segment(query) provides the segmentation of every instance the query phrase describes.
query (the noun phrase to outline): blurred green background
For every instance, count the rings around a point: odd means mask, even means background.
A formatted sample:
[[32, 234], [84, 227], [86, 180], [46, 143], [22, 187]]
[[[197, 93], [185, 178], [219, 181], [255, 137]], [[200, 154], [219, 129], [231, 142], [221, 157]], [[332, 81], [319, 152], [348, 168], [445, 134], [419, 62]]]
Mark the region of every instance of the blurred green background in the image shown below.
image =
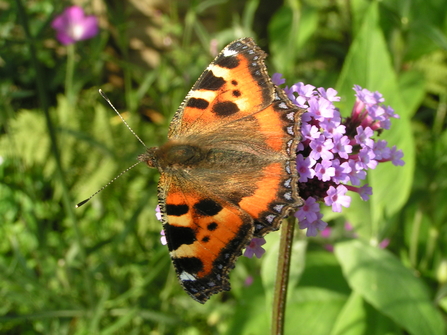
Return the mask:
[[[391, 130], [383, 133], [383, 138], [404, 151], [405, 167], [382, 164], [367, 179], [375, 195], [366, 203], [353, 196], [352, 206], [340, 215], [327, 212], [324, 217], [333, 229], [330, 238], [305, 238], [298, 232], [294, 246], [285, 334], [446, 334], [447, 288], [447, 141], [446, 122], [447, 100], [447, 0], [324, 1], [215, 0], [79, 1], [75, 2], [43, 0], [25, 1], [1, 0], [0, 11], [0, 334], [268, 334], [279, 233], [267, 235], [266, 253], [260, 260], [240, 258], [231, 274], [232, 291], [215, 296], [202, 306], [185, 294], [178, 283], [166, 247], [160, 244], [160, 224], [155, 217], [157, 172], [140, 164], [79, 209], [73, 207], [135, 162], [144, 149], [97, 92], [101, 87], [147, 146], [160, 145], [165, 141], [169, 121], [191, 86], [220, 49], [236, 38], [251, 36], [269, 55], [267, 62], [270, 73], [281, 72], [289, 85], [299, 81], [319, 87], [337, 89], [342, 99], [337, 105], [343, 116], [349, 116], [354, 100], [353, 84], [379, 91], [402, 119], [393, 121]], [[96, 37], [65, 47], [56, 40], [51, 20], [73, 3], [99, 18], [100, 32]], [[390, 242], [386, 249], [377, 247], [382, 240]], [[354, 230], [345, 230], [348, 221]]]

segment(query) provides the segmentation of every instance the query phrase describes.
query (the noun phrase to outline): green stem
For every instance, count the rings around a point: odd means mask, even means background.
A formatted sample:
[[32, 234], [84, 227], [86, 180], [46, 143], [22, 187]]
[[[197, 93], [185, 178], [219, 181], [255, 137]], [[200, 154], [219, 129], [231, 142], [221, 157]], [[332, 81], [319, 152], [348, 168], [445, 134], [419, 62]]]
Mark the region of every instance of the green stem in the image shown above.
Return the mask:
[[50, 143], [51, 151], [56, 163], [56, 170], [57, 180], [60, 184], [62, 188], [62, 198], [64, 208], [72, 224], [75, 234], [82, 265], [81, 270], [83, 274], [88, 297], [91, 306], [93, 306], [95, 299], [93, 295], [92, 284], [92, 279], [89, 273], [87, 265], [86, 254], [82, 236], [74, 210], [73, 202], [69, 194], [68, 186], [66, 182], [66, 178], [61, 161], [60, 151], [57, 145], [58, 142], [55, 127], [51, 119], [49, 111], [49, 105], [46, 90], [47, 84], [43, 75], [42, 69], [38, 60], [34, 36], [32, 36], [29, 29], [28, 20], [25, 9], [21, 0], [16, 0], [18, 11], [26, 37], [29, 48], [31, 61], [32, 65], [35, 69], [36, 73], [36, 83], [38, 98], [39, 96], [40, 107], [44, 113], [50, 139]]
[[422, 222], [422, 211], [418, 208], [414, 216], [413, 223], [413, 227], [410, 240], [409, 253], [409, 255], [410, 263], [413, 268], [417, 268], [418, 266], [417, 262], [418, 248], [419, 243], [418, 240], [421, 228]]
[[432, 260], [433, 260], [434, 254], [436, 250], [437, 244], [439, 237], [439, 231], [437, 227], [431, 227], [429, 230], [429, 235], [427, 240], [425, 253], [420, 263], [419, 269], [422, 271], [426, 271], [429, 269], [429, 265]]
[[67, 46], [67, 65], [65, 81], [65, 92], [68, 102], [69, 106], [72, 106], [74, 103], [74, 95], [73, 78], [75, 63], [75, 44], [71, 44]]
[[280, 335], [284, 334], [284, 326], [286, 307], [288, 285], [291, 259], [292, 244], [293, 240], [295, 226], [296, 224], [294, 215], [290, 217], [282, 223], [278, 258], [278, 262], [274, 294], [272, 318], [272, 328], [271, 335]]

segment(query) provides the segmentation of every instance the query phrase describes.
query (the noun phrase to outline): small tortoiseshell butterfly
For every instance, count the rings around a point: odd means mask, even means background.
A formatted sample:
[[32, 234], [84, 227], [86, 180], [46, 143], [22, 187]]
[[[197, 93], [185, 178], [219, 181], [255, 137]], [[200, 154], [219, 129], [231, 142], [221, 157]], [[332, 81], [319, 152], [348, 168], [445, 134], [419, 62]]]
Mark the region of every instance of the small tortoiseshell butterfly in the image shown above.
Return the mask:
[[298, 176], [295, 162], [297, 145], [300, 139], [300, 119], [303, 111], [291, 102], [284, 93], [271, 82], [264, 61], [266, 55], [250, 37], [231, 42], [205, 70], [186, 97], [173, 118], [168, 135], [168, 142], [160, 147], [150, 148], [137, 158], [151, 167], [157, 168], [161, 174], [158, 189], [159, 202], [168, 248], [180, 282], [188, 294], [200, 303], [205, 303], [211, 295], [230, 288], [228, 275], [241, 251], [255, 237], [260, 237], [279, 228], [282, 219], [303, 203], [298, 194]]

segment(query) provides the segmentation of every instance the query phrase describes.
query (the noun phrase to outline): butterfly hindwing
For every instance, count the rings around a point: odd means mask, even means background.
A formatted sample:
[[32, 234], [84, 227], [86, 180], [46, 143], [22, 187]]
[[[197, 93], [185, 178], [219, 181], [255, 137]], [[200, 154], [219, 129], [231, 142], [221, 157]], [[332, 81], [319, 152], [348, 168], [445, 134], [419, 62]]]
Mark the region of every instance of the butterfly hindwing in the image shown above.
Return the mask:
[[229, 290], [228, 273], [245, 245], [251, 240], [253, 233], [253, 226], [251, 217], [240, 208], [210, 194], [204, 194], [200, 188], [195, 187], [189, 183], [178, 183], [174, 181], [175, 177], [163, 175], [160, 182], [166, 192], [160, 193], [160, 199], [166, 197], [163, 202], [166, 207], [162, 209], [164, 221], [164, 229], [171, 257], [180, 281], [185, 290], [196, 300], [203, 303], [213, 294], [225, 290]]
[[206, 69], [189, 93], [176, 113], [170, 127], [167, 143], [158, 148], [151, 148], [138, 158], [152, 167], [158, 168], [161, 173], [159, 185], [159, 202], [163, 217], [165, 233], [172, 260], [183, 288], [196, 300], [203, 303], [213, 294], [230, 289], [228, 275], [237, 257], [254, 236], [260, 237], [279, 228], [280, 221], [303, 202], [298, 194], [298, 176], [296, 168], [296, 149], [300, 136], [300, 118], [303, 111], [293, 104], [281, 90], [272, 84], [263, 61], [265, 54], [250, 37], [233, 42], [227, 46]]

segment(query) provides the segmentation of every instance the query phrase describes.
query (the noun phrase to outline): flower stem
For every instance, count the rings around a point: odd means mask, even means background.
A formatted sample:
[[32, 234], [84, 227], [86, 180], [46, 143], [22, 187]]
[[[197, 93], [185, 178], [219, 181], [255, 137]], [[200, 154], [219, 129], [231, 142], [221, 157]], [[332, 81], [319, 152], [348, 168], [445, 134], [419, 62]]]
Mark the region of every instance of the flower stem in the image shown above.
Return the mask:
[[65, 92], [68, 102], [71, 107], [74, 102], [73, 79], [73, 78], [75, 63], [75, 44], [69, 44], [71, 45], [67, 45], [67, 65], [65, 81]]
[[284, 332], [284, 326], [286, 306], [288, 284], [291, 259], [292, 244], [293, 240], [295, 226], [296, 224], [294, 215], [290, 217], [282, 223], [278, 258], [278, 262], [274, 294], [272, 318], [272, 326], [271, 335], [282, 335]]

